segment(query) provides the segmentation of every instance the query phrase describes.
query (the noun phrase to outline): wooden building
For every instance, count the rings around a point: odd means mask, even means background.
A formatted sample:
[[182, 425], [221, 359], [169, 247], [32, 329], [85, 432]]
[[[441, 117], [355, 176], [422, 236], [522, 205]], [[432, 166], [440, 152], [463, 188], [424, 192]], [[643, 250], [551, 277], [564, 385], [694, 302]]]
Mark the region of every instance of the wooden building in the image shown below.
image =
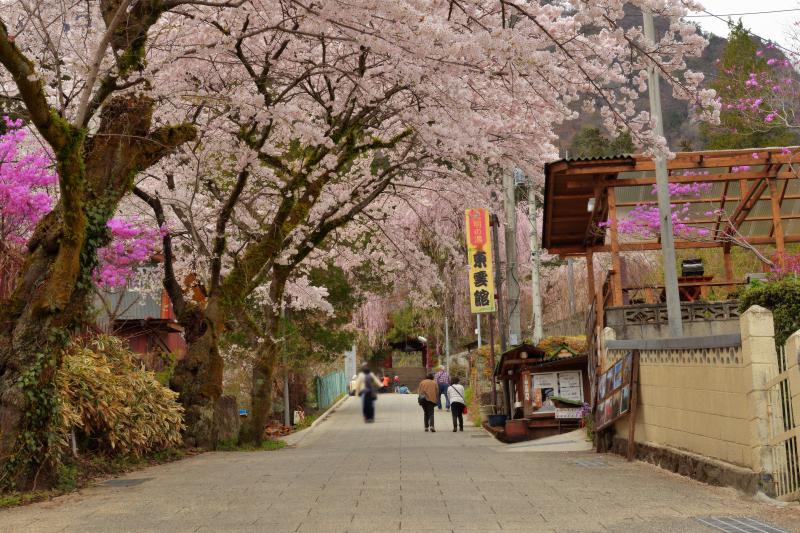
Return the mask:
[[[690, 229], [675, 237], [676, 249], [718, 249], [723, 256], [724, 274], [718, 278], [711, 275], [692, 273], [678, 278], [681, 301], [704, 299], [712, 289], [721, 294], [745, 284], [745, 279], [735, 279], [731, 252], [735, 245], [753, 250], [774, 250], [775, 263], [780, 267], [788, 243], [800, 243], [800, 183], [794, 147], [740, 150], [681, 152], [667, 162], [670, 187], [675, 191], [686, 185], [704, 184], [693, 189], [693, 194], [671, 200], [682, 208], [681, 223]], [[618, 229], [619, 221], [633, 210], [649, 205], [656, 207], [654, 159], [643, 154], [596, 159], [564, 159], [545, 166], [544, 215], [542, 245], [549, 253], [565, 257], [585, 257], [592, 303], [587, 318], [589, 369], [597, 369], [597, 337], [603, 328], [606, 308], [638, 304], [660, 304], [664, 299], [664, 286], [659, 284], [647, 286], [626, 284], [623, 275], [624, 255], [630, 252], [662, 249], [657, 237], [621, 235]], [[609, 254], [611, 268], [606, 272], [596, 273], [594, 255]]]
[[589, 402], [590, 384], [587, 372], [587, 356], [583, 354], [575, 355], [567, 350], [562, 356], [548, 356], [544, 350], [530, 344], [522, 344], [511, 349], [502, 354], [496, 366], [494, 376], [504, 383], [505, 403], [510, 406], [511, 418], [505, 422], [503, 439], [511, 441], [539, 438], [574, 430], [580, 426], [581, 408], [584, 402]]

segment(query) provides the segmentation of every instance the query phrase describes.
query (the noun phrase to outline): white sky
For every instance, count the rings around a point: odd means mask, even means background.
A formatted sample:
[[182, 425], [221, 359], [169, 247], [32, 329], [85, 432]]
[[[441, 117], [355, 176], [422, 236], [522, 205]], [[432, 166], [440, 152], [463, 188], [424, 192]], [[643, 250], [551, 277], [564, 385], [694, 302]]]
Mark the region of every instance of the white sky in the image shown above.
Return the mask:
[[[734, 13], [749, 13], [761, 11], [771, 11], [785, 9], [796, 9], [798, 11], [766, 14], [752, 14], [730, 17], [734, 22], [741, 18], [745, 27], [755, 34], [788, 47], [789, 41], [786, 37], [786, 33], [792, 29], [794, 23], [800, 21], [800, 0], [700, 0], [708, 12], [719, 15]], [[713, 17], [691, 18], [705, 30], [723, 37], [727, 37], [728, 31], [726, 23]], [[796, 48], [796, 46], [789, 46], [789, 48]], [[705, 13], [696, 13], [700, 15]]]

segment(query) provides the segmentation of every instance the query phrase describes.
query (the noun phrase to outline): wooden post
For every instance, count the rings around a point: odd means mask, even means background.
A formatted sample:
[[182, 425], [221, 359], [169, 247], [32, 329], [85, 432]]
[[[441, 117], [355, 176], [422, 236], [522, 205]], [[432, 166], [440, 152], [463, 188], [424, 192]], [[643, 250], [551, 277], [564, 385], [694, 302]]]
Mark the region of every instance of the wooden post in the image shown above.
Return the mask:
[[638, 398], [639, 376], [640, 367], [639, 362], [640, 354], [637, 349], [633, 355], [631, 381], [630, 403], [629, 424], [627, 451], [627, 460], [632, 461], [635, 455], [635, 432], [636, 418], [638, 410]]
[[778, 266], [782, 268], [784, 266], [785, 244], [784, 235], [781, 218], [781, 200], [778, 191], [776, 178], [768, 178], [768, 184], [770, 192], [770, 197], [774, 237], [775, 237], [777, 261]]
[[594, 272], [593, 261], [593, 252], [590, 251], [585, 254], [586, 261], [587, 275], [587, 283], [588, 293], [590, 296], [590, 298], [596, 294], [595, 286]]
[[732, 261], [731, 250], [731, 245], [727, 242], [723, 247], [723, 256], [726, 280], [732, 282], [734, 279], [734, 270]]
[[612, 306], [623, 306], [623, 299], [620, 254], [618, 232], [618, 226], [616, 206], [616, 196], [614, 187], [609, 187], [607, 194], [609, 208], [611, 249], [612, 267]]

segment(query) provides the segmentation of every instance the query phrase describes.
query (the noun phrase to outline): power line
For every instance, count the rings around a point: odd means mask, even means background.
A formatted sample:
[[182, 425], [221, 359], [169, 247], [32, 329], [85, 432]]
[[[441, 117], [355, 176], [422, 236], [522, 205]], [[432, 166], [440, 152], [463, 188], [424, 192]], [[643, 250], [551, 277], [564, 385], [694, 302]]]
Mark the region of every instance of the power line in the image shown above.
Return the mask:
[[[781, 49], [786, 52], [791, 54], [795, 54], [796, 52], [785, 47], [774, 41], [770, 39], [766, 39], [754, 33], [750, 30], [746, 28], [743, 28], [746, 33], [752, 37], [758, 38], [761, 42], [770, 43], [774, 46]], [[714, 14], [706, 10], [703, 10], [706, 16], [715, 18], [730, 25], [732, 21], [722, 18], [726, 15], [720, 15]], [[800, 9], [795, 9], [793, 10], [786, 10], [789, 11], [800, 11]]]
[[762, 14], [773, 14], [777, 13], [794, 12], [800, 11], [800, 8], [790, 8], [788, 9], [766, 11], [746, 12], [736, 13], [718, 14], [718, 15], [710, 13], [704, 10], [706, 14], [702, 15], [688, 15], [683, 18], [694, 18], [715, 17], [717, 18], [729, 16], [759, 15]]

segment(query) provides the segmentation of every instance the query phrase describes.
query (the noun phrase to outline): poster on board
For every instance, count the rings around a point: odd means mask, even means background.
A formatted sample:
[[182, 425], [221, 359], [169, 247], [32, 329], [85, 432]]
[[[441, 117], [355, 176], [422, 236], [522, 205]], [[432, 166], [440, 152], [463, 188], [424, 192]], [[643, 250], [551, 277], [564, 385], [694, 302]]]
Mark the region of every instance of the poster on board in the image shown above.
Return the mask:
[[571, 371], [569, 372], [559, 372], [557, 377], [558, 383], [558, 396], [565, 399], [577, 401], [583, 401], [583, 388], [582, 373], [579, 371]]
[[631, 411], [631, 396], [633, 384], [636, 379], [638, 353], [630, 351], [617, 360], [609, 363], [610, 367], [605, 369], [598, 379], [595, 402], [595, 418], [596, 430], [603, 429]]

